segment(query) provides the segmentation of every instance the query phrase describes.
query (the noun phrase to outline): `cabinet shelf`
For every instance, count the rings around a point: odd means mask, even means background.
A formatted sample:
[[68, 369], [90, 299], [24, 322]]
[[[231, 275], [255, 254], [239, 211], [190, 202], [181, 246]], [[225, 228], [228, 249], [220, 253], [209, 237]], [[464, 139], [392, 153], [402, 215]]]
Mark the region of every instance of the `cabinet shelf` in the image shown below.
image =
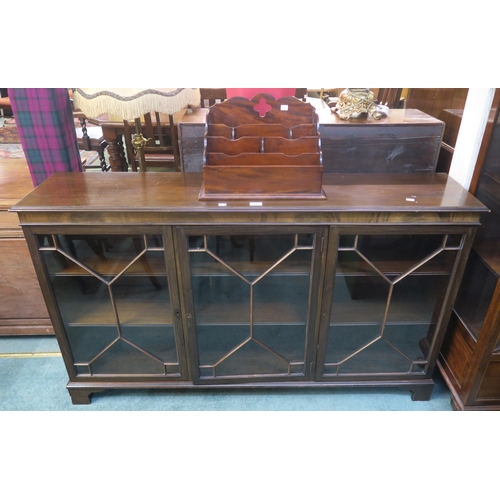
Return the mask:
[[[148, 290], [129, 290], [119, 294], [115, 297], [119, 319], [121, 325], [172, 325], [172, 315], [168, 292], [166, 289], [158, 291], [152, 287]], [[93, 294], [73, 293], [69, 290], [64, 293], [60, 293], [59, 306], [63, 316], [69, 326], [98, 326], [115, 325], [116, 321], [109, 295], [106, 297], [105, 293]]]
[[[234, 275], [231, 271], [215, 261], [212, 263], [192, 263], [191, 270], [192, 277], [203, 276], [230, 276]], [[281, 264], [271, 271], [269, 274], [273, 276], [309, 276], [311, 273], [311, 262], [305, 264], [300, 262], [294, 263], [289, 261], [285, 264]], [[266, 262], [239, 262], [227, 262], [231, 266], [244, 276], [260, 276], [272, 267], [276, 263], [272, 261]]]
[[[250, 325], [250, 311], [248, 303], [242, 301], [238, 303], [227, 304], [219, 303], [215, 306], [212, 304], [200, 304], [196, 311], [196, 320], [198, 325]], [[271, 301], [264, 304], [260, 304], [257, 311], [253, 311], [253, 325], [306, 325], [306, 311], [304, 305], [300, 303], [296, 304], [292, 303]]]
[[[386, 303], [382, 300], [358, 300], [351, 303], [334, 304], [332, 308], [332, 315], [330, 321], [330, 326], [381, 324]], [[390, 307], [388, 320], [386, 324], [400, 325], [409, 324], [431, 324], [431, 315], [429, 311], [430, 304], [426, 301], [415, 301], [411, 302], [403, 302], [396, 304], [392, 303]]]
[[[124, 275], [129, 276], [166, 276], [165, 262], [162, 254], [152, 256], [148, 254], [147, 260], [142, 258], [135, 262], [125, 271]], [[83, 263], [92, 270], [102, 276], [115, 276], [125, 269], [136, 256], [118, 256], [112, 260], [100, 260], [97, 256], [86, 259]], [[79, 265], [66, 259], [64, 267], [59, 264], [58, 269], [54, 268], [50, 270], [50, 276], [89, 276], [89, 272]]]
[[[337, 268], [336, 275], [341, 276], [375, 276], [379, 275], [375, 269], [366, 262], [361, 260], [357, 261], [353, 261], [339, 260], [339, 264]], [[373, 261], [373, 265], [382, 273], [387, 276], [397, 276], [402, 274], [415, 265], [415, 261]], [[426, 276], [424, 275], [435, 276], [440, 275], [449, 276], [451, 272], [451, 266], [446, 264], [442, 258], [438, 262], [434, 260], [425, 264], [411, 273], [413, 275]], [[449, 259], [449, 264], [453, 264], [453, 259]]]

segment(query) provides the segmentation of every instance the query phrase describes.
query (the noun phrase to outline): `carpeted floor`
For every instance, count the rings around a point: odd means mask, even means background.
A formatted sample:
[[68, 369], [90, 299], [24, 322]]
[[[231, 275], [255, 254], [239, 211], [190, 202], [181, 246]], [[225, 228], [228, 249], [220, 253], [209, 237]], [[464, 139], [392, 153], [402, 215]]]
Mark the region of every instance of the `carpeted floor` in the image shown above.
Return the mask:
[[16, 125], [5, 125], [0, 127], [0, 144], [20, 144], [20, 139], [18, 134]]
[[23, 149], [21, 144], [0, 144], [0, 159], [8, 160], [9, 159], [21, 159], [25, 157]]
[[436, 384], [429, 402], [412, 402], [410, 391], [392, 388], [382, 389], [326, 389], [236, 390], [174, 390], [170, 391], [152, 390], [144, 391], [122, 390], [110, 390], [94, 394], [90, 405], [72, 405], [69, 395], [65, 387], [68, 379], [55, 337], [0, 337], [0, 410], [25, 411], [452, 411], [449, 389], [437, 371], [434, 378]]
[[[0, 123], [0, 159], [6, 160], [7, 159], [21, 159], [25, 157], [24, 153], [17, 130], [16, 124], [5, 124], [5, 120], [3, 126]], [[80, 150], [80, 154], [82, 161], [86, 167], [94, 166], [100, 166], [99, 157], [97, 152]]]

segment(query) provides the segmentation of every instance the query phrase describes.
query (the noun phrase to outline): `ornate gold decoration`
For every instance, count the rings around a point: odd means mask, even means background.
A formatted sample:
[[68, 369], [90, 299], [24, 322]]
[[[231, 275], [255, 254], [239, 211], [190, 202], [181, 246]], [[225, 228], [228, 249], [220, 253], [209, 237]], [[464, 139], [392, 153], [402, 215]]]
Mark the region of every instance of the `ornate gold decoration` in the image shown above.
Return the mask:
[[347, 88], [340, 93], [338, 102], [335, 110], [341, 119], [346, 120], [355, 115], [365, 113], [378, 120], [384, 115], [377, 110], [377, 106], [374, 102], [374, 94], [369, 88]]
[[145, 171], [145, 163], [144, 148], [148, 141], [141, 133], [136, 133], [132, 139], [132, 145], [136, 150], [139, 157], [141, 171]]
[[141, 133], [137, 134], [137, 133], [133, 135], [132, 144], [137, 151], [141, 150], [147, 143], [148, 141]]

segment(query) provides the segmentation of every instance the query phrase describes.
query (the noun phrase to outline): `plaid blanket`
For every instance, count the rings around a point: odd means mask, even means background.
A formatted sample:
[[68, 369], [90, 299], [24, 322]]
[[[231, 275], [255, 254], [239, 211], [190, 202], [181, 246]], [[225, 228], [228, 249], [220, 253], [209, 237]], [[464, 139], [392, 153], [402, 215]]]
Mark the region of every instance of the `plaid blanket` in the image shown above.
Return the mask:
[[55, 172], [75, 171], [82, 172], [82, 165], [78, 147], [71, 103], [68, 94], [68, 89], [60, 88], [9, 88], [8, 91], [14, 116], [17, 124], [19, 137], [27, 160], [33, 183], [35, 187]]

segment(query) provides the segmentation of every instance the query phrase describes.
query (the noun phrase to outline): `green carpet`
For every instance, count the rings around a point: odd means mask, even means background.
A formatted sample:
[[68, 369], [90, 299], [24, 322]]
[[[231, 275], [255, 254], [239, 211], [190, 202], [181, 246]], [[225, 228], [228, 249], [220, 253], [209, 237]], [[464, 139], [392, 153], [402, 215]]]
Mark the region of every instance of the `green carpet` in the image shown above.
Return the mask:
[[[422, 402], [411, 401], [411, 391], [393, 388], [381, 389], [358, 388], [354, 389], [337, 388], [333, 389], [314, 388], [308, 389], [236, 390], [230, 389], [208, 390], [150, 390], [146, 391], [122, 390], [110, 390], [94, 394], [90, 405], [72, 405], [66, 386], [68, 379], [62, 357], [0, 358], [0, 410], [15, 411], [452, 411], [449, 390], [437, 371], [435, 375], [435, 386], [430, 401]], [[29, 337], [25, 338], [0, 338], [0, 353], [58, 352], [56, 340], [52, 337]]]

